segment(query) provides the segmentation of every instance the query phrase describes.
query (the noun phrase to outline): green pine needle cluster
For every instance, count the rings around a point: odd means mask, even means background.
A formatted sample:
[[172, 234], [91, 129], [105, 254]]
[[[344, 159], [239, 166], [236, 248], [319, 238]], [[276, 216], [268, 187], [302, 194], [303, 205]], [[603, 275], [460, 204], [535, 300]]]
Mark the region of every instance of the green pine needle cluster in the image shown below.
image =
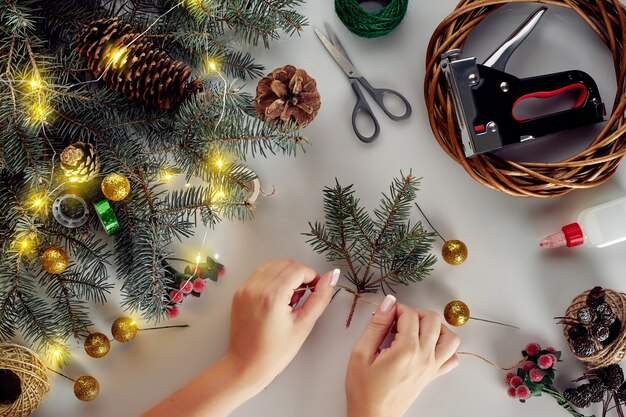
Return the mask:
[[[89, 304], [104, 303], [112, 288], [112, 276], [121, 281], [124, 308], [156, 322], [166, 316], [168, 293], [175, 288], [171, 242], [192, 236], [198, 224], [212, 226], [224, 219], [245, 220], [251, 218], [250, 185], [256, 175], [243, 164], [247, 157], [277, 154], [295, 155], [308, 141], [292, 126], [266, 124], [255, 117], [252, 96], [239, 90], [242, 83], [267, 71], [246, 50], [249, 46], [268, 45], [280, 36], [297, 34], [308, 22], [296, 9], [303, 0], [8, 0], [0, 3], [0, 270], [0, 342], [20, 337], [40, 350], [64, 349], [68, 339], [85, 337], [90, 325]], [[171, 111], [150, 110], [97, 82], [75, 50], [76, 38], [94, 19], [120, 17], [174, 58], [189, 64], [202, 84], [202, 91]], [[70, 230], [58, 224], [49, 212], [53, 201], [66, 192], [77, 192], [89, 202], [101, 197], [98, 184], [106, 173], [122, 172], [131, 182], [131, 193], [125, 200], [111, 204], [122, 228], [112, 238], [106, 237], [95, 211], [91, 209], [87, 225]], [[80, 187], [70, 183], [60, 168], [59, 156], [66, 146], [81, 141], [94, 145], [102, 165], [100, 178]], [[62, 246], [70, 256], [71, 266], [61, 275], [51, 275], [43, 271], [39, 255], [50, 246]], [[166, 178], [177, 173], [193, 185], [175, 191], [167, 183]], [[206, 70], [207, 61], [217, 66], [220, 72]]]
[[349, 326], [359, 299], [363, 294], [394, 291], [393, 286], [398, 284], [407, 285], [421, 281], [431, 270], [437, 258], [430, 253], [435, 234], [424, 230], [420, 221], [412, 225], [409, 219], [420, 181], [410, 174], [393, 180], [388, 194], [383, 194], [379, 207], [370, 215], [355, 196], [354, 185], [345, 187], [336, 182], [336, 186], [324, 188], [324, 202], [325, 222], [309, 223], [310, 229], [305, 235], [315, 251], [326, 256], [328, 263], [342, 264], [345, 277], [353, 287], [343, 287], [354, 295], [354, 301], [345, 325]]

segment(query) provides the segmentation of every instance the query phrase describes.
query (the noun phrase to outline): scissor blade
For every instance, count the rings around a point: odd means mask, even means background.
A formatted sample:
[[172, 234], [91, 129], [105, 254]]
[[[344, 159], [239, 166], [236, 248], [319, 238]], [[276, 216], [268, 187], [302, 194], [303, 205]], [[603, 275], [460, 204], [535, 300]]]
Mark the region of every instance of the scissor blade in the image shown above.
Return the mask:
[[327, 34], [330, 39], [331, 43], [338, 49], [340, 53], [342, 53], [345, 58], [352, 63], [352, 62], [347, 52], [333, 30], [330, 25], [326, 22], [324, 24]]
[[346, 57], [333, 45], [331, 41], [326, 38], [318, 29], [315, 29], [315, 32], [322, 43], [331, 55], [347, 76], [348, 78], [353, 79], [359, 77], [360, 75], [356, 69]]

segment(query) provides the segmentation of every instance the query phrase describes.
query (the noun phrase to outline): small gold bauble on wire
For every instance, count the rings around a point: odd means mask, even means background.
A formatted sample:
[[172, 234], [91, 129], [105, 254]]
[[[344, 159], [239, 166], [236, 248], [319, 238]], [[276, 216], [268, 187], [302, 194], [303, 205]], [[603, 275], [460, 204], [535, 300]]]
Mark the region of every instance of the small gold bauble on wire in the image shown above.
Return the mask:
[[112, 201], [122, 201], [129, 195], [131, 187], [130, 183], [127, 177], [120, 173], [111, 173], [106, 176], [102, 182], [101, 187], [103, 193], [106, 198]]
[[99, 394], [100, 388], [98, 381], [94, 377], [90, 376], [82, 376], [75, 380], [74, 387], [74, 394], [79, 400], [84, 401], [91, 401], [97, 398]]
[[444, 244], [442, 248], [442, 257], [448, 264], [453, 265], [459, 265], [465, 262], [467, 258], [468, 254], [467, 246], [463, 242], [459, 240], [447, 240]]
[[136, 321], [129, 317], [119, 317], [114, 321], [112, 325], [111, 330], [113, 337], [116, 341], [124, 343], [134, 339], [137, 334], [138, 330], [137, 326]]
[[520, 329], [518, 327], [511, 325], [499, 322], [473, 317], [470, 314], [470, 310], [466, 303], [459, 300], [448, 302], [444, 309], [444, 317], [447, 323], [456, 327], [464, 326], [469, 320], [476, 320], [499, 325], [516, 329]]
[[55, 275], [63, 273], [68, 267], [69, 263], [69, 259], [67, 253], [61, 247], [54, 246], [45, 250], [41, 256], [41, 260], [43, 269], [47, 272]]
[[91, 333], [85, 340], [84, 344], [84, 348], [86, 352], [90, 357], [95, 358], [101, 358], [107, 355], [110, 350], [110, 342], [107, 336], [101, 333]]

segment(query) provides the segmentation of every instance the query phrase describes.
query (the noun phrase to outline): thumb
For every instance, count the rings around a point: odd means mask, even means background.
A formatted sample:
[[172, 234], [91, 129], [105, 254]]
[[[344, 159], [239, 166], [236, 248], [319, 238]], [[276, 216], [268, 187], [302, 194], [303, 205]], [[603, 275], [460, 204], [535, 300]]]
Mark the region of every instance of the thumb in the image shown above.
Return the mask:
[[297, 310], [299, 317], [314, 324], [323, 313], [330, 302], [332, 298], [333, 290], [337, 283], [340, 275], [340, 271], [338, 268], [323, 275], [318, 279], [314, 288], [302, 307]]
[[393, 295], [389, 294], [380, 305], [372, 317], [366, 329], [354, 348], [354, 352], [367, 359], [368, 363], [372, 363], [376, 356], [377, 352], [390, 330], [393, 323], [396, 318], [396, 299]]

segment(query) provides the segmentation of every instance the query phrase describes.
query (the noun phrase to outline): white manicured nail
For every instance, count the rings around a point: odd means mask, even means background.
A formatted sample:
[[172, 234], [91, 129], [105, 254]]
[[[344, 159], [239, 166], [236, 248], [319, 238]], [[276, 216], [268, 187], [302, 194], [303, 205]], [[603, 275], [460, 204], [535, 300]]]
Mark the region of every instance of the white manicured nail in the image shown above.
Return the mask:
[[335, 287], [337, 284], [340, 277], [340, 269], [334, 269], [331, 276], [330, 283], [331, 287]]
[[390, 311], [392, 309], [396, 302], [396, 297], [390, 294], [388, 294], [380, 305], [379, 308], [380, 312], [386, 313]]

